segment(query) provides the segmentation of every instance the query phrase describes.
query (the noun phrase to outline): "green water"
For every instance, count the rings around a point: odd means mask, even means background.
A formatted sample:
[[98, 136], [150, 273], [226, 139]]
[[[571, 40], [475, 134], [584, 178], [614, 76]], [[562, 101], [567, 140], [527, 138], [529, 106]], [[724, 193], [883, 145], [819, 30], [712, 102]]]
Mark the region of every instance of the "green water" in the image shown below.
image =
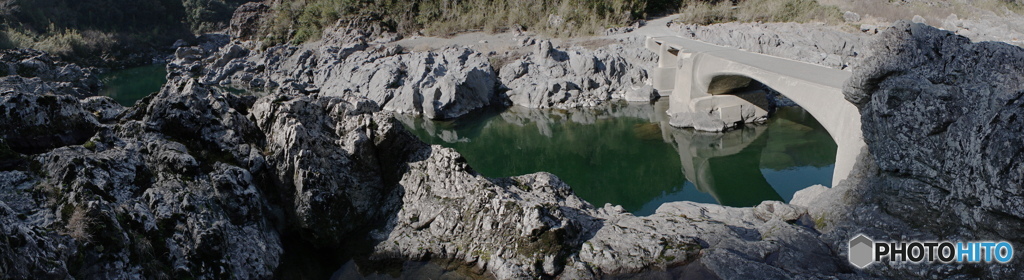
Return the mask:
[[111, 71], [102, 75], [101, 78], [105, 85], [100, 94], [111, 97], [120, 104], [124, 106], [130, 106], [134, 105], [136, 101], [145, 97], [152, 93], [158, 92], [166, 81], [166, 69], [165, 65], [159, 64]]
[[638, 215], [651, 215], [662, 203], [673, 201], [692, 201], [737, 206], [754, 206], [765, 200], [789, 201], [795, 191], [814, 184], [830, 185], [835, 158], [836, 145], [825, 130], [809, 114], [797, 107], [782, 108], [766, 124], [752, 125], [725, 133], [705, 133], [668, 127], [663, 115], [665, 102], [654, 105], [621, 103], [594, 109], [578, 110], [544, 110], [513, 107], [503, 112], [486, 112], [455, 121], [438, 122], [410, 117], [401, 117], [403, 123], [424, 141], [453, 148], [460, 152], [479, 173], [491, 177], [513, 176], [542, 171], [551, 172], [568, 183], [578, 195], [597, 206], [607, 203], [620, 205]]

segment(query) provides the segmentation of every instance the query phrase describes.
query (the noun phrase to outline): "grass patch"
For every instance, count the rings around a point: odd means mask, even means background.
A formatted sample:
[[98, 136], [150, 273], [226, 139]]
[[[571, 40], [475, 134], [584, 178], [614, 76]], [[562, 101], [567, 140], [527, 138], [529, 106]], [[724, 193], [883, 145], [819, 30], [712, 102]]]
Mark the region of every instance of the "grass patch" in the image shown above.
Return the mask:
[[748, 0], [741, 0], [736, 2], [730, 1], [686, 1], [680, 9], [681, 16], [675, 21], [681, 23], [706, 25], [711, 24], [736, 21], [741, 22], [823, 22], [833, 24], [842, 22], [842, 14], [837, 7], [824, 5], [814, 0], [764, 0], [760, 1]]
[[514, 26], [520, 26], [525, 29], [555, 36], [573, 36], [594, 34], [605, 28], [626, 25], [637, 19], [645, 17], [647, 8], [652, 2], [665, 3], [673, 1], [617, 0], [526, 0], [521, 1], [503, 0], [468, 0], [455, 2], [439, 0], [389, 1], [322, 0], [279, 1], [272, 8], [275, 14], [264, 30], [263, 38], [270, 43], [292, 42], [297, 43], [319, 39], [323, 31], [334, 24], [338, 19], [365, 17], [382, 21], [385, 27], [404, 34], [423, 32], [427, 35], [444, 36], [467, 31], [499, 32]]
[[824, 5], [834, 5], [845, 11], [848, 10], [860, 14], [864, 19], [869, 18], [883, 22], [891, 22], [897, 20], [911, 20], [915, 15], [919, 15], [926, 19], [928, 24], [939, 26], [951, 14], [956, 14], [961, 18], [978, 18], [990, 12], [998, 16], [1008, 16], [1010, 12], [1019, 15], [1024, 14], [1024, 0], [986, 0], [964, 1], [952, 1], [928, 3], [918, 2], [908, 2], [885, 0], [820, 0]]

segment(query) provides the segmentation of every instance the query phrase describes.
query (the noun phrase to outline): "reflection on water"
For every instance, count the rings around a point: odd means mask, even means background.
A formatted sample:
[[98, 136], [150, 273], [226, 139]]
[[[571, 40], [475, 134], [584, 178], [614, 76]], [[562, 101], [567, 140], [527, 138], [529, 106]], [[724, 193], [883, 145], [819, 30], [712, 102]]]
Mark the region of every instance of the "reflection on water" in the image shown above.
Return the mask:
[[100, 94], [111, 97], [120, 104], [124, 106], [132, 106], [136, 101], [145, 97], [152, 93], [158, 92], [162, 86], [166, 81], [166, 65], [158, 64], [120, 70], [116, 70], [103, 74], [101, 78], [105, 85]]
[[668, 102], [662, 101], [653, 105], [620, 103], [592, 109], [572, 110], [546, 110], [512, 107], [503, 112], [486, 112], [455, 121], [439, 122], [406, 116], [399, 117], [413, 132], [428, 142], [456, 149], [483, 175], [493, 177], [513, 176], [542, 171], [552, 172], [567, 182], [579, 196], [598, 206], [608, 203], [618, 204], [638, 215], [649, 215], [664, 202], [685, 200], [736, 206], [753, 206], [765, 200], [790, 200], [795, 191], [814, 184], [830, 184], [837, 146], [825, 130], [808, 114], [798, 107], [782, 107], [766, 124], [750, 125], [725, 133], [708, 133], [668, 127], [664, 112]]

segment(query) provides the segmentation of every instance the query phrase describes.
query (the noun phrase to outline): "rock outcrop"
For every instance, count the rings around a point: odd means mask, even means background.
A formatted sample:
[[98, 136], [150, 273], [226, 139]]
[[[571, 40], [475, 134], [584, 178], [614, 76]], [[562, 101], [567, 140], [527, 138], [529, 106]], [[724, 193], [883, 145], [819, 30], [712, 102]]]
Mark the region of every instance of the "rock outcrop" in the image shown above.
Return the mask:
[[[886, 211], [944, 237], [956, 237], [1024, 241], [1024, 195], [1021, 188], [1024, 181], [1024, 125], [1018, 120], [1024, 113], [1024, 49], [1003, 43], [988, 42], [972, 43], [966, 38], [919, 24], [899, 22], [880, 39], [876, 48], [887, 50], [865, 61], [846, 86], [847, 98], [861, 108], [865, 139], [882, 173], [875, 183], [879, 190], [892, 196], [883, 196], [881, 204]], [[942, 221], [938, 223], [918, 219], [926, 216]]]
[[[315, 47], [278, 46], [256, 54], [243, 43], [217, 42], [178, 50], [170, 81], [161, 91], [126, 109], [100, 96], [80, 100], [71, 92], [39, 90], [42, 78], [6, 77], [10, 85], [0, 97], [0, 132], [0, 276], [14, 278], [290, 278], [289, 262], [302, 262], [300, 275], [327, 276], [347, 259], [378, 261], [442, 259], [461, 263], [472, 273], [504, 279], [637, 277], [644, 278], [699, 277], [771, 279], [802, 278], [952, 278], [968, 276], [1013, 279], [1024, 277], [1020, 259], [994, 269], [978, 264], [913, 264], [886, 262], [859, 271], [846, 263], [846, 243], [856, 232], [891, 240], [1008, 240], [1017, 244], [1024, 242], [1020, 182], [1024, 181], [1021, 116], [1024, 50], [1000, 43], [978, 43], [919, 24], [900, 22], [881, 34], [873, 56], [859, 64], [844, 93], [861, 109], [867, 148], [850, 178], [831, 189], [818, 186], [796, 193], [792, 205], [769, 201], [748, 209], [684, 202], [665, 203], [650, 217], [637, 217], [612, 204], [597, 208], [573, 195], [571, 188], [552, 174], [540, 173], [507, 178], [487, 178], [477, 174], [456, 151], [420, 142], [386, 111], [410, 110], [437, 118], [454, 117], [492, 99], [478, 99], [483, 86], [496, 83], [485, 56], [463, 48], [409, 54], [362, 39], [360, 34], [332, 35]], [[626, 58], [609, 58], [558, 51], [542, 43], [539, 51], [508, 69], [526, 69], [510, 83], [550, 77], [587, 85], [580, 77], [596, 76], [609, 79], [591, 83], [594, 98], [524, 98], [527, 103], [554, 107], [603, 101], [605, 86], [630, 84], [637, 68]], [[244, 85], [277, 89], [261, 97], [231, 93], [212, 85]], [[304, 256], [304, 249], [328, 255]]]
[[591, 107], [615, 99], [625, 99], [631, 101], [650, 101], [658, 97], [650, 83], [647, 71], [653, 68], [657, 60], [656, 54], [643, 48], [639, 40], [635, 38], [592, 50], [576, 47], [565, 50], [556, 49], [549, 40], [535, 43], [533, 52], [500, 68], [499, 78], [511, 103], [530, 108], [562, 108]]
[[[861, 112], [866, 148], [849, 178], [832, 189], [813, 187], [797, 193], [793, 202], [806, 207], [823, 233], [822, 237], [840, 257], [847, 254], [847, 242], [856, 234], [865, 234], [877, 240], [1006, 240], [1016, 245], [1024, 241], [1019, 234], [1023, 227], [1019, 191], [1021, 179], [1021, 125], [1011, 120], [1022, 111], [1017, 101], [1023, 91], [1024, 66], [1020, 63], [1024, 50], [1007, 44], [990, 42], [972, 43], [966, 38], [922, 24], [900, 21], [880, 34], [874, 48], [874, 55], [860, 64], [844, 88], [847, 99], [858, 106]], [[1003, 279], [1024, 277], [1024, 262], [1015, 259], [1006, 264], [976, 263], [932, 263], [884, 262], [873, 264], [862, 271], [873, 276], [897, 278], [968, 277]]]
[[274, 46], [262, 51], [255, 51], [257, 42], [234, 42], [182, 48], [177, 51], [174, 59], [169, 65], [170, 72], [191, 77], [199, 77], [203, 84], [236, 87], [260, 91], [311, 93], [344, 98], [351, 102], [369, 99], [385, 110], [403, 113], [421, 114], [432, 119], [450, 119], [487, 106], [501, 103], [495, 91], [496, 77], [488, 59], [484, 54], [462, 47], [451, 47], [433, 51], [407, 53], [398, 47], [383, 44], [398, 38], [394, 35], [372, 27], [356, 28], [368, 25], [359, 21], [350, 22], [340, 21], [338, 27], [326, 32], [322, 41], [297, 46], [289, 45]]
[[[813, 239], [766, 239], [767, 231], [803, 232], [810, 238], [813, 232], [802, 209], [768, 203], [765, 209], [740, 209], [684, 203], [668, 204], [652, 217], [636, 217], [613, 205], [597, 209], [574, 195], [570, 188], [551, 174], [540, 173], [510, 178], [486, 178], [476, 173], [454, 150], [423, 144], [370, 100], [351, 103], [337, 96], [278, 93], [259, 97], [237, 95], [204, 85], [196, 79], [177, 78], [153, 95], [112, 119], [88, 115], [78, 117], [91, 121], [96, 131], [84, 144], [71, 143], [32, 156], [4, 149], [2, 154], [25, 164], [5, 165], [0, 174], [0, 217], [6, 238], [0, 241], [0, 272], [9, 277], [40, 277], [129, 278], [133, 277], [258, 278], [287, 275], [285, 253], [307, 246], [338, 253], [364, 249], [371, 260], [417, 260], [430, 258], [455, 260], [497, 278], [596, 277], [649, 272], [651, 268], [682, 267], [710, 275], [770, 277], [792, 273], [837, 274], [836, 265], [809, 268], [750, 261], [750, 265], [768, 270], [749, 275], [724, 265], [739, 258], [757, 260], [777, 253], [820, 256]], [[106, 102], [88, 99], [69, 107], [84, 112], [83, 107], [117, 110]], [[342, 265], [327, 259], [304, 260], [329, 271]], [[699, 257], [710, 248], [719, 248], [716, 259]], [[45, 103], [33, 92], [17, 92], [34, 98], [27, 102]], [[755, 243], [755, 249], [736, 251]], [[839, 261], [826, 255], [829, 264]]]
[[863, 34], [848, 33], [829, 26], [822, 25], [791, 23], [743, 23], [731, 22], [704, 26], [700, 25], [672, 24], [669, 28], [676, 31], [678, 35], [717, 45], [734, 47], [753, 52], [781, 57], [825, 66], [838, 69], [855, 68], [861, 60], [872, 55], [869, 48], [870, 36]]
[[[80, 98], [95, 95], [102, 85], [98, 78], [99, 70], [89, 67], [82, 67], [76, 64], [63, 61], [40, 51], [25, 49], [2, 49], [0, 53], [0, 77], [6, 77], [0, 83], [0, 92], [20, 91], [37, 92], [52, 92], [56, 94], [67, 95]], [[28, 78], [29, 81], [20, 81]]]
[[251, 2], [240, 5], [235, 11], [229, 23], [229, 29], [228, 34], [235, 38], [243, 40], [260, 39], [253, 37], [258, 35], [268, 16], [271, 9], [269, 6], [261, 2]]

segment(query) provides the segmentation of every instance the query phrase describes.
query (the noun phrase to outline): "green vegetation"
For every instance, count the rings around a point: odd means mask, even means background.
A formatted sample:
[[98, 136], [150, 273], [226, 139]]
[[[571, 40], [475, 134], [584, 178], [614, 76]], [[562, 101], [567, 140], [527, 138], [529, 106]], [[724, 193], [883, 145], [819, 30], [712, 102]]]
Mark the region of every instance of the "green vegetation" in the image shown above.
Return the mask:
[[30, 48], [42, 50], [81, 62], [96, 62], [105, 57], [125, 57], [143, 52], [147, 49], [167, 47], [177, 39], [187, 38], [193, 33], [206, 32], [225, 28], [235, 8], [246, 0], [107, 0], [85, 1], [59, 0], [0, 0], [0, 48]]
[[[566, 36], [591, 34], [599, 29], [627, 24], [646, 15], [648, 2], [670, 3], [670, 1], [618, 0], [527, 0], [523, 1], [501, 0], [470, 0], [462, 1], [420, 0], [408, 1], [386, 0], [365, 1], [353, 0], [297, 0], [278, 3], [273, 9], [276, 14], [267, 27], [267, 39], [272, 42], [301, 42], [318, 39], [322, 31], [341, 18], [366, 17], [383, 21], [385, 25], [395, 31], [406, 33], [414, 33], [422, 30], [430, 35], [449, 35], [459, 32], [473, 30], [498, 31], [517, 26], [547, 34]], [[673, 7], [669, 3], [659, 6]]]
[[735, 21], [744, 22], [815, 22], [838, 23], [842, 21], [842, 14], [839, 9], [833, 6], [822, 5], [815, 0], [740, 0], [735, 3], [731, 1], [686, 1], [681, 8], [682, 16], [676, 21], [693, 24], [710, 24]]
[[837, 22], [842, 18], [838, 8], [820, 5], [816, 0], [766, 0], [758, 1], [736, 0], [676, 0], [528, 0], [522, 1], [500, 0], [467, 0], [458, 2], [435, 0], [398, 1], [394, 0], [297, 0], [280, 2], [273, 8], [275, 15], [265, 28], [265, 38], [272, 43], [291, 42], [296, 43], [319, 39], [324, 29], [334, 24], [338, 19], [365, 17], [382, 20], [386, 26], [397, 32], [406, 33], [424, 32], [428, 35], [444, 36], [466, 31], [478, 31], [497, 32], [518, 26], [525, 29], [556, 36], [569, 36], [590, 35], [606, 28], [627, 25], [634, 21], [648, 16], [680, 12], [686, 13], [684, 21], [705, 24], [732, 21], [760, 21], [769, 22], [790, 21], [803, 22], [814, 21]]

